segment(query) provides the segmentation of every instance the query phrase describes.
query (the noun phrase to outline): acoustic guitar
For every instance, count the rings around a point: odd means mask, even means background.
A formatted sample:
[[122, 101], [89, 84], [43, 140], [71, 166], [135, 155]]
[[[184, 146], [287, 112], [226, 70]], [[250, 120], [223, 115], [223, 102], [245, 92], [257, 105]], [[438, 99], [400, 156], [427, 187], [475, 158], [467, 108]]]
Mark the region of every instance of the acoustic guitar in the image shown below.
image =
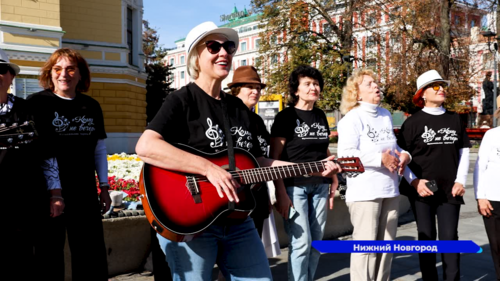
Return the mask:
[[[184, 173], [164, 169], [145, 163], [140, 176], [140, 186], [141, 198], [147, 218], [154, 229], [162, 236], [172, 241], [181, 242], [190, 241], [208, 227], [218, 218], [222, 216], [242, 220], [248, 216], [255, 207], [255, 201], [252, 194], [251, 189], [256, 187], [258, 183], [280, 179], [301, 176], [324, 171], [326, 161], [320, 161], [272, 167], [260, 167], [255, 158], [248, 151], [234, 147], [236, 171], [229, 171], [232, 175], [242, 186], [237, 190], [239, 203], [229, 202], [226, 196], [220, 198], [215, 187], [204, 176]], [[184, 145], [177, 146], [187, 152], [200, 156], [227, 170], [229, 166], [229, 162], [226, 150], [211, 154], [205, 153]], [[359, 158], [340, 158], [335, 160], [348, 176], [354, 176], [365, 171]]]

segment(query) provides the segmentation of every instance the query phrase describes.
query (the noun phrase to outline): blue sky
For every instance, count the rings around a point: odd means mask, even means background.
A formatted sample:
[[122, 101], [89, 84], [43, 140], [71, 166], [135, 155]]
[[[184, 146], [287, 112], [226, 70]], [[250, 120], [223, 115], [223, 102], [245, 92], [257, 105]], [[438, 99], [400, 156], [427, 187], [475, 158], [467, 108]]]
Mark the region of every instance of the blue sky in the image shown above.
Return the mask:
[[239, 10], [245, 8], [250, 9], [250, 0], [159, 0], [143, 0], [144, 10], [143, 19], [148, 20], [151, 27], [156, 29], [160, 35], [160, 44], [168, 48], [175, 47], [175, 41], [186, 36], [189, 31], [198, 24], [207, 21], [212, 21], [218, 25], [224, 24], [220, 20], [220, 15], [231, 13], [234, 6]]

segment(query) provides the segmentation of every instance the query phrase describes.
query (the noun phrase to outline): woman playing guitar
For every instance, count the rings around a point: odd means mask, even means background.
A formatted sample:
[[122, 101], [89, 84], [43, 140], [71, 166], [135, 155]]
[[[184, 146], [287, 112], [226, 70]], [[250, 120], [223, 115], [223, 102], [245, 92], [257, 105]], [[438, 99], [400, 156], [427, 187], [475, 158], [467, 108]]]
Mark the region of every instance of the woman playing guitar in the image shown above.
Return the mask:
[[[192, 29], [186, 37], [188, 73], [195, 81], [168, 96], [158, 113], [139, 140], [136, 149], [138, 156], [147, 163], [160, 168], [205, 176], [215, 188], [221, 198], [225, 196], [232, 202], [240, 202], [237, 191], [240, 185], [226, 170], [201, 157], [184, 151], [175, 147], [177, 143], [188, 145], [202, 152], [213, 153], [226, 149], [227, 143], [224, 120], [230, 120], [228, 125], [234, 147], [245, 149], [254, 155], [261, 166], [272, 166], [285, 165], [290, 163], [264, 158], [259, 147], [255, 126], [252, 122], [251, 113], [240, 99], [223, 93], [221, 89], [221, 82], [228, 76], [239, 39], [237, 32], [229, 28], [218, 28], [213, 22], [205, 22]], [[227, 280], [271, 280], [272, 278], [267, 258], [253, 222], [249, 217], [243, 220], [234, 220], [222, 215], [191, 242], [175, 242], [158, 235], [161, 247], [165, 253], [174, 280], [210, 280], [214, 264], [217, 263]], [[328, 160], [323, 176], [327, 176], [340, 170], [340, 166]]]

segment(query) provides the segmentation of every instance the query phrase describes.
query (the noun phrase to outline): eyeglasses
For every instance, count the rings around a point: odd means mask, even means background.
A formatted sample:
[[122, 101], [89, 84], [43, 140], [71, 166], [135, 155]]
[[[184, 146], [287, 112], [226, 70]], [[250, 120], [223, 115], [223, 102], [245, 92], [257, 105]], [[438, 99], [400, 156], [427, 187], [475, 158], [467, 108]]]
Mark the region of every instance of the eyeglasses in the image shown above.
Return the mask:
[[64, 69], [68, 75], [73, 76], [75, 73], [77, 69], [76, 67], [69, 67], [65, 68], [57, 67], [53, 67], [52, 70], [58, 75], [60, 75]]
[[221, 47], [223, 47], [227, 53], [231, 55], [235, 53], [236, 51], [236, 47], [235, 42], [231, 41], [226, 41], [222, 43], [221, 43], [217, 41], [212, 41], [212, 40], [204, 43], [206, 46], [208, 51], [212, 54], [218, 54], [220, 51]]
[[437, 83], [433, 83], [428, 86], [429, 87], [436, 91], [440, 91], [439, 90], [441, 86], [445, 92], [448, 88], [449, 87], [447, 83], [439, 82], [435, 82]]
[[0, 75], [3, 75], [7, 73], [7, 72], [11, 72], [9, 73], [14, 74], [14, 72], [12, 68], [8, 65], [4, 64], [0, 64]]

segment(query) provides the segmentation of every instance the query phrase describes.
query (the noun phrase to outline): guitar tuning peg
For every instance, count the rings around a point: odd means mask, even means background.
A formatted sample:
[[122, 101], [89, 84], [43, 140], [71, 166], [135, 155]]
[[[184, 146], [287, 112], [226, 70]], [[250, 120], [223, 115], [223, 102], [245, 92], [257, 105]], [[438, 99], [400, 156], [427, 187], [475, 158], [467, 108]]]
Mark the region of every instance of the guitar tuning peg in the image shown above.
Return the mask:
[[18, 125], [18, 123], [12, 123], [12, 125], [10, 126], [17, 127]]
[[6, 124], [4, 123], [0, 123], [0, 128], [6, 127]]
[[8, 143], [12, 143], [13, 142], [13, 138], [8, 138], [7, 141]]

